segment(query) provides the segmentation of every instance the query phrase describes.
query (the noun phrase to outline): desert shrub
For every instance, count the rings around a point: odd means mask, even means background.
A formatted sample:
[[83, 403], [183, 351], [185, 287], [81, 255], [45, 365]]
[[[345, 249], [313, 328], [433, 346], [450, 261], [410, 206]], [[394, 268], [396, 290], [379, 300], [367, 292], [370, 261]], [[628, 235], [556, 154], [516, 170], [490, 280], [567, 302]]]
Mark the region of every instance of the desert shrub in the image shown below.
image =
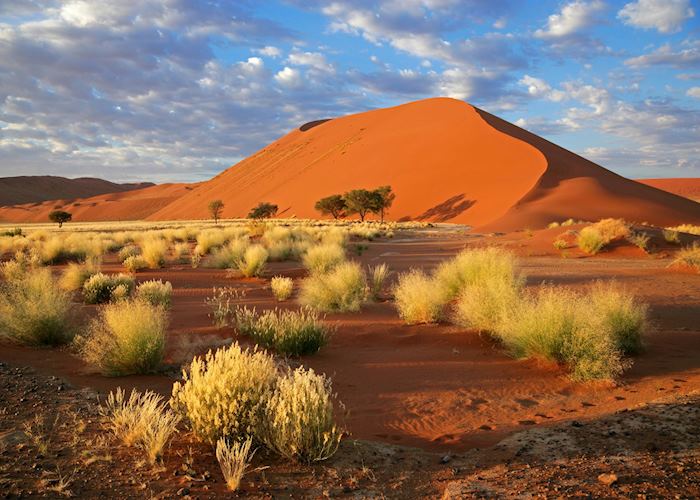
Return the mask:
[[74, 247], [67, 245], [65, 239], [58, 237], [52, 237], [43, 242], [38, 251], [41, 258], [42, 263], [47, 264], [58, 264], [71, 261], [77, 262], [85, 259], [89, 255], [84, 247]]
[[188, 242], [181, 242], [174, 244], [171, 248], [171, 253], [174, 260], [178, 262], [183, 263], [187, 262], [188, 258], [190, 254], [190, 248]]
[[213, 250], [207, 264], [208, 267], [223, 269], [235, 266], [244, 258], [245, 253], [249, 246], [249, 243], [247, 239], [240, 238], [232, 240], [228, 245]]
[[610, 218], [606, 219], [603, 219], [594, 224], [607, 243], [617, 239], [623, 239], [629, 236], [630, 231], [629, 227], [623, 219], [615, 219]]
[[561, 225], [559, 222], [555, 221], [550, 223], [546, 226], [547, 229], [551, 229], [560, 227]]
[[172, 286], [170, 282], [164, 282], [161, 280], [150, 280], [141, 283], [137, 286], [135, 295], [137, 299], [143, 300], [153, 305], [159, 305], [167, 308], [171, 306]]
[[171, 405], [178, 414], [182, 415], [197, 438], [212, 445], [222, 438], [240, 442], [250, 437], [256, 438], [258, 430], [261, 426], [261, 416], [274, 387], [278, 374], [278, 369], [273, 357], [256, 349], [243, 349], [235, 342], [231, 346], [207, 353], [205, 357], [195, 357], [187, 370], [183, 371], [183, 381], [174, 383]]
[[676, 244], [680, 244], [680, 236], [678, 231], [671, 229], [664, 229], [662, 232], [664, 239], [667, 243]]
[[241, 292], [233, 288], [227, 287], [214, 287], [212, 297], [208, 297], [205, 301], [210, 308], [209, 317], [212, 319], [215, 326], [222, 328], [230, 324], [233, 311], [232, 302], [240, 299], [245, 296], [245, 291]]
[[599, 253], [606, 244], [606, 241], [598, 229], [591, 226], [583, 228], [579, 233], [577, 239], [577, 244], [580, 249], [589, 254], [593, 255]]
[[494, 247], [483, 249], [474, 249], [464, 250], [455, 257], [440, 264], [434, 273], [437, 281], [443, 288], [445, 298], [450, 300], [458, 296], [465, 287], [485, 283], [491, 280], [500, 280], [514, 282], [520, 279], [517, 269], [516, 257], [510, 252]]
[[124, 375], [150, 373], [159, 368], [163, 358], [165, 346], [165, 334], [168, 323], [168, 318], [165, 309], [140, 300], [126, 301], [105, 305], [100, 311], [98, 317], [94, 319], [85, 335], [77, 339], [77, 345], [84, 360], [105, 375]]
[[67, 267], [64, 271], [60, 280], [60, 287], [67, 291], [73, 291], [82, 289], [84, 284], [91, 276], [100, 272], [100, 266], [98, 261], [90, 260], [82, 264], [73, 263], [69, 263]]
[[700, 235], [700, 226], [696, 226], [689, 224], [684, 224], [678, 226], [667, 228], [667, 229], [683, 233], [695, 235]]
[[123, 265], [126, 271], [130, 273], [135, 273], [141, 270], [148, 268], [148, 264], [141, 255], [133, 255], [128, 257], [123, 261]]
[[592, 316], [591, 320], [596, 320], [600, 321], [599, 329], [607, 331], [623, 354], [637, 354], [643, 350], [643, 342], [648, 323], [648, 306], [638, 301], [635, 297], [619, 286], [613, 283], [596, 282], [591, 288], [586, 298], [590, 306]]
[[389, 267], [384, 263], [369, 268], [369, 274], [370, 278], [369, 283], [369, 291], [370, 297], [374, 300], [378, 300], [379, 297], [383, 289], [385, 281], [389, 274]]
[[141, 251], [142, 249], [141, 258], [145, 261], [149, 268], [154, 269], [161, 268], [165, 263], [165, 259], [168, 249], [168, 244], [165, 240], [157, 238], [147, 238], [141, 244]]
[[85, 281], [83, 287], [83, 297], [86, 303], [91, 304], [99, 304], [108, 302], [114, 298], [113, 295], [116, 288], [122, 285], [122, 290], [117, 295], [122, 296], [124, 287], [129, 294], [134, 290], [134, 277], [124, 274], [112, 275], [108, 275], [98, 272]]
[[648, 245], [650, 240], [650, 236], [644, 232], [630, 232], [627, 238], [629, 242], [646, 252], [648, 251]]
[[677, 252], [674, 260], [672, 261], [671, 266], [686, 266], [694, 268], [700, 272], [700, 245], [698, 242], [694, 242], [692, 246], [684, 247]]
[[310, 309], [304, 308], [298, 311], [276, 310], [269, 310], [259, 313], [254, 309], [238, 306], [233, 314], [236, 327], [241, 334], [250, 336], [262, 346], [274, 348], [277, 352], [287, 355], [294, 356], [315, 353], [326, 343], [329, 335], [329, 329], [320, 320], [317, 313]]
[[413, 269], [408, 272], [399, 275], [397, 284], [394, 289], [395, 302], [399, 315], [407, 324], [430, 323], [439, 321], [442, 315], [442, 311], [447, 301], [444, 287], [434, 278], [427, 275], [422, 271], [417, 269]]
[[461, 292], [455, 307], [455, 321], [458, 325], [483, 331], [497, 331], [504, 320], [515, 313], [520, 303], [523, 285], [524, 281], [502, 276], [494, 275], [481, 280], [478, 284], [473, 284], [466, 287]]
[[293, 291], [293, 282], [292, 278], [280, 276], [276, 276], [271, 279], [271, 287], [273, 294], [278, 301], [284, 301], [290, 297]]
[[248, 469], [255, 451], [250, 452], [253, 441], [249, 436], [245, 441], [230, 441], [224, 438], [219, 439], [216, 444], [216, 457], [225, 480], [227, 487], [230, 491], [237, 491], [240, 486], [243, 477]]
[[61, 288], [53, 277], [50, 269], [39, 268], [27, 270], [20, 278], [0, 284], [0, 335], [12, 341], [30, 345], [56, 345], [66, 343], [72, 339], [74, 332], [71, 322], [72, 307], [69, 294]]
[[256, 244], [248, 247], [241, 258], [236, 262], [237, 269], [246, 277], [260, 276], [265, 269], [268, 256], [267, 250], [261, 245]]
[[108, 429], [127, 446], [134, 446], [144, 450], [150, 463], [154, 464], [162, 459], [163, 451], [168, 442], [176, 431], [180, 417], [168, 409], [161, 396], [149, 391], [143, 393], [133, 390], [127, 400], [123, 390], [119, 388], [114, 392], [110, 393], [104, 405], [100, 407], [100, 413], [107, 423]]
[[320, 274], [327, 273], [336, 266], [345, 261], [345, 252], [342, 246], [333, 243], [329, 244], [324, 243], [312, 247], [308, 249], [302, 260], [303, 265], [313, 274]]
[[118, 258], [122, 263], [131, 257], [135, 257], [141, 255], [141, 249], [136, 245], [132, 244], [128, 244], [120, 249], [118, 253]]
[[197, 244], [195, 248], [195, 252], [201, 255], [206, 255], [213, 249], [222, 246], [226, 240], [226, 236], [224, 232], [220, 230], [212, 229], [210, 230], [204, 230], [199, 233], [196, 238]]
[[561, 238], [557, 238], [553, 243], [554, 248], [561, 250], [565, 249], [568, 247], [568, 243], [563, 239]]
[[360, 264], [353, 262], [345, 262], [336, 266], [327, 273], [314, 274], [302, 281], [300, 295], [300, 303], [322, 311], [333, 312], [346, 312], [359, 310], [366, 299], [367, 293], [367, 286], [365, 277]]
[[270, 398], [265, 406], [262, 435], [265, 443], [269, 448], [284, 457], [306, 463], [310, 463], [327, 459], [337, 451], [343, 432], [335, 423], [333, 407], [333, 396], [330, 379], [302, 367], [288, 373], [279, 379]]
[[331, 227], [326, 229], [321, 232], [319, 237], [321, 244], [326, 245], [334, 245], [342, 247], [346, 244], [349, 236], [347, 230], [339, 227]]

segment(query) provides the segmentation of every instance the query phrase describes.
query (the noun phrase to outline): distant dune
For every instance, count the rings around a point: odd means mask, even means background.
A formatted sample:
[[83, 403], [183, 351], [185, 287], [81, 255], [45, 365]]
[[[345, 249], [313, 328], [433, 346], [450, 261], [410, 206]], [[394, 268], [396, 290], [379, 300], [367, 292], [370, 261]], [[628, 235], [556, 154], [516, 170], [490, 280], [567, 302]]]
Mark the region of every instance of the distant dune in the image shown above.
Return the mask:
[[658, 178], [656, 179], [638, 179], [638, 182], [682, 196], [696, 201], [700, 201], [700, 178]]
[[[303, 125], [208, 181], [192, 186], [172, 185], [167, 193], [162, 185], [129, 193], [118, 199], [100, 201], [99, 197], [80, 201], [80, 206], [70, 208], [79, 220], [134, 219], [143, 217], [154, 220], [208, 218], [207, 204], [218, 198], [225, 202], [223, 217], [244, 217], [253, 206], [262, 201], [277, 203], [282, 217], [319, 217], [313, 207], [319, 198], [351, 189], [391, 185], [398, 196], [388, 215], [391, 220], [415, 220], [464, 223], [481, 230], [496, 231], [543, 227], [550, 222], [570, 218], [595, 220], [606, 217], [623, 217], [629, 220], [659, 224], [700, 223], [700, 203], [622, 177], [554, 144], [464, 102], [446, 98], [435, 98], [328, 120], [317, 120]], [[0, 220], [45, 220], [47, 208], [26, 207], [0, 210]], [[148, 197], [135, 197], [139, 192], [148, 193]]]
[[72, 179], [55, 176], [18, 176], [0, 178], [0, 206], [6, 206], [41, 202], [50, 200], [86, 198], [102, 194], [122, 192], [153, 186], [153, 183], [130, 183], [120, 184], [97, 178], [78, 178]]

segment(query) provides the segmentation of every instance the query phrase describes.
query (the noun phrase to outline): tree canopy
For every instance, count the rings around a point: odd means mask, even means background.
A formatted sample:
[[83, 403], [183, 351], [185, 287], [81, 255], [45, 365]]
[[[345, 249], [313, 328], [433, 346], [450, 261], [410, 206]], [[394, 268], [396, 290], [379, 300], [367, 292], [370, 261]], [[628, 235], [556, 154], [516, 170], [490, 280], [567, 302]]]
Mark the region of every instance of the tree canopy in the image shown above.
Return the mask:
[[60, 229], [64, 223], [72, 220], [72, 214], [68, 212], [60, 210], [55, 210], [50, 212], [48, 217], [50, 221], [58, 224]]
[[317, 201], [315, 205], [315, 209], [324, 215], [331, 215], [335, 219], [345, 217], [345, 213], [347, 208], [346, 203], [342, 195], [337, 194], [325, 197]]
[[208, 209], [211, 215], [215, 222], [215, 224], [218, 223], [221, 213], [223, 209], [224, 205], [223, 201], [219, 199], [213, 200], [208, 204]]
[[248, 213], [248, 218], [253, 219], [263, 219], [270, 218], [277, 214], [278, 208], [276, 204], [265, 202], [261, 202]]

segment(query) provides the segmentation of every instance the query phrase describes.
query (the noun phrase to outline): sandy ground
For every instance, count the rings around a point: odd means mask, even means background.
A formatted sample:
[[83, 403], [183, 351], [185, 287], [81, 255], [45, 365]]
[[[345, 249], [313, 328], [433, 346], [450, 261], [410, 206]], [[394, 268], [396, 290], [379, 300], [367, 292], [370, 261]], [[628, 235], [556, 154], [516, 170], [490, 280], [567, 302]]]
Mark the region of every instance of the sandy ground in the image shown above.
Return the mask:
[[[338, 327], [330, 342], [318, 353], [297, 361], [330, 375], [344, 409], [338, 415], [350, 433], [336, 457], [326, 464], [305, 468], [283, 464], [268, 456], [258, 458], [272, 469], [251, 475], [248, 493], [280, 497], [312, 487], [313, 496], [324, 496], [323, 484], [332, 495], [379, 495], [398, 498], [417, 496], [498, 496], [517, 491], [548, 495], [581, 491], [593, 495], [631, 495], [638, 491], [660, 497], [675, 492], [689, 496], [698, 495], [700, 351], [700, 275], [667, 268], [673, 251], [661, 247], [649, 256], [639, 249], [619, 248], [589, 259], [570, 251], [564, 259], [558, 251], [536, 246], [550, 235], [516, 233], [490, 237], [443, 231], [399, 232], [395, 239], [370, 242], [358, 260], [366, 264], [387, 263], [395, 274], [413, 267], [430, 268], [467, 245], [499, 244], [518, 251], [530, 287], [546, 281], [581, 288], [594, 279], [616, 279], [650, 305], [653, 328], [647, 339], [647, 348], [618, 382], [580, 384], [571, 382], [562, 368], [548, 363], [512, 359], [487, 337], [448, 324], [403, 326], [389, 298], [367, 305], [360, 313], [327, 315], [327, 320]], [[119, 386], [155, 389], [167, 396], [182, 362], [212, 346], [235, 339], [248, 343], [231, 329], [213, 328], [204, 300], [216, 285], [246, 289], [246, 303], [261, 308], [275, 307], [268, 284], [270, 276], [282, 274], [299, 279], [306, 274], [298, 262], [271, 263], [263, 279], [227, 279], [225, 271], [172, 265], [161, 270], [139, 273], [138, 280], [160, 278], [172, 281], [174, 292], [167, 360], [170, 367], [164, 374], [136, 377], [108, 378], [92, 373], [69, 350], [31, 349], [8, 345], [0, 346], [3, 386], [0, 432], [15, 431], [34, 413], [55, 414], [55, 404], [84, 409], [91, 423], [85, 437], [92, 440], [100, 427], [92, 415], [95, 397]], [[209, 475], [220, 478], [210, 450], [204, 450], [179, 437], [161, 472], [141, 472], [138, 479], [156, 492], [175, 492], [189, 483], [203, 499], [202, 485], [218, 488], [211, 481], [185, 483], [173, 473], [188, 445], [200, 450]], [[10, 491], [34, 491], [41, 474], [23, 469], [35, 465], [19, 458], [15, 465], [6, 465], [4, 480], [12, 481], [13, 472], [24, 470]], [[116, 450], [108, 468], [130, 471], [123, 452]], [[610, 468], [620, 479], [611, 489], [596, 478]], [[97, 477], [75, 480], [87, 493], [99, 491]], [[66, 389], [60, 393], [45, 384], [48, 378]], [[13, 373], [27, 374], [32, 390]], [[106, 271], [118, 271], [117, 263], [106, 261]], [[94, 313], [91, 307], [81, 306], [85, 315]], [[297, 307], [293, 299], [279, 307]], [[133, 490], [134, 497], [146, 496], [144, 491]], [[130, 488], [117, 478], [114, 486]]]

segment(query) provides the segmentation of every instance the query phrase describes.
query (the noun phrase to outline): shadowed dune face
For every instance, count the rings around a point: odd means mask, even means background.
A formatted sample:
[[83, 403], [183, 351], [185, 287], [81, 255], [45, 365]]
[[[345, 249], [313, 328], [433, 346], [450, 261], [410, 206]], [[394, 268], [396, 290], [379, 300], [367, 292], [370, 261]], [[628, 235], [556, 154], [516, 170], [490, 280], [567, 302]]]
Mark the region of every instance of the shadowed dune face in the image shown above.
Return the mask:
[[[73, 212], [75, 220], [120, 220], [146, 218], [152, 220], [208, 218], [208, 202], [219, 199], [224, 202], [223, 218], [245, 217], [251, 208], [264, 200], [279, 205], [281, 217], [319, 217], [313, 206], [319, 198], [353, 189], [391, 185], [397, 197], [387, 217], [393, 220], [414, 220], [462, 223], [487, 232], [544, 227], [550, 222], [571, 218], [588, 220], [615, 217], [661, 225], [700, 223], [700, 204], [620, 176], [550, 142], [464, 102], [446, 98], [435, 98], [328, 120], [310, 121], [211, 179], [195, 186], [174, 185], [144, 189], [118, 199], [96, 197], [61, 207]], [[0, 209], [1, 221], [44, 220], [55, 202]]]
[[644, 184], [696, 201], [700, 201], [700, 178], [660, 178], [658, 179], [638, 179], [637, 181]]

